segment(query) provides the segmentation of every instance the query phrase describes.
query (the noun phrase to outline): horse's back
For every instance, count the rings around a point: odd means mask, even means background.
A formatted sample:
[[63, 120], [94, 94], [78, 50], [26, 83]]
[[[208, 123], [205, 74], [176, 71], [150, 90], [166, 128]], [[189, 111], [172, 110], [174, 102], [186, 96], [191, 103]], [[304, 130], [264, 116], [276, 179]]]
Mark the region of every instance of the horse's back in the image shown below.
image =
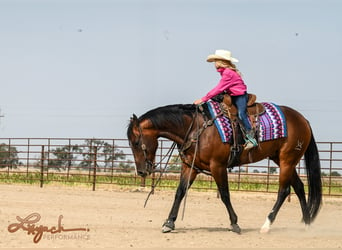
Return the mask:
[[284, 114], [286, 120], [287, 126], [287, 138], [285, 146], [287, 146], [283, 148], [284, 151], [293, 153], [295, 150], [299, 155], [303, 155], [309, 144], [311, 139], [312, 134], [310, 125], [308, 121], [301, 113], [294, 109], [286, 106], [280, 106]]
[[[311, 129], [309, 123], [305, 117], [298, 111], [290, 107], [286, 106], [280, 106], [280, 107], [284, 114], [286, 120], [288, 131], [288, 133], [292, 133], [299, 134], [303, 133], [311, 135]], [[289, 137], [291, 136], [290, 134]]]

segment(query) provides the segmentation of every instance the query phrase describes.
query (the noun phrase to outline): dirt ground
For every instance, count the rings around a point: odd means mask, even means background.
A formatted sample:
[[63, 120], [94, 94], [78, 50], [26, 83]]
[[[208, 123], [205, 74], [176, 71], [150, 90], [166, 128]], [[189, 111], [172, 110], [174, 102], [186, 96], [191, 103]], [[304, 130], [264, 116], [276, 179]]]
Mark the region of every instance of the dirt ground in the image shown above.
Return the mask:
[[[187, 199], [184, 219], [181, 221], [181, 212], [174, 232], [166, 234], [161, 233], [161, 226], [168, 214], [174, 197], [174, 191], [158, 191], [151, 196], [146, 208], [142, 208], [149, 190], [129, 189], [123, 190], [113, 187], [102, 187], [96, 191], [91, 191], [89, 187], [72, 187], [47, 185], [43, 188], [31, 185], [9, 185], [1, 184], [0, 189], [1, 195], [0, 218], [0, 247], [57, 248], [158, 248], [291, 248], [342, 248], [342, 198], [325, 197], [323, 206], [315, 222], [307, 230], [301, 220], [301, 214], [299, 204], [296, 197], [292, 195], [291, 202], [285, 202], [269, 234], [260, 234], [259, 230], [275, 201], [276, 194], [250, 193], [232, 192], [232, 198], [233, 206], [239, 217], [239, 224], [242, 229], [241, 235], [228, 231], [229, 221], [225, 208], [214, 192], [202, 192], [190, 191]], [[42, 235], [40, 240], [36, 235]]]

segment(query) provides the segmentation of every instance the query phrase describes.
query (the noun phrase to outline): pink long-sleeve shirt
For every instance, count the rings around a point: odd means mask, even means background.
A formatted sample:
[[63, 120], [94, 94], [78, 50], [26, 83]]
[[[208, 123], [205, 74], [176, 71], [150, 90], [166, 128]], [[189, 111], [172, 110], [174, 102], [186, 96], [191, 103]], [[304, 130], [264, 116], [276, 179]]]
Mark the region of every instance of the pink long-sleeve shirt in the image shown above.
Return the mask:
[[242, 95], [246, 93], [247, 91], [247, 87], [244, 82], [240, 75], [236, 72], [228, 68], [218, 68], [217, 70], [221, 75], [221, 79], [218, 84], [203, 97], [200, 99], [204, 102], [208, 101], [210, 99], [218, 94], [223, 93], [221, 92], [226, 91], [229, 95], [234, 96]]

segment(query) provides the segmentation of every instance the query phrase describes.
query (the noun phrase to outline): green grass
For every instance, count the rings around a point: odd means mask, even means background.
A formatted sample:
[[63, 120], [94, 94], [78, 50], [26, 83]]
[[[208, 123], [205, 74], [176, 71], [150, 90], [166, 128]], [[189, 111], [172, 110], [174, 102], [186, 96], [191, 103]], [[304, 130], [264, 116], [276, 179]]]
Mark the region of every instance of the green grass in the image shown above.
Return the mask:
[[[260, 178], [244, 176], [239, 179], [235, 178], [230, 179], [229, 184], [230, 190], [235, 191], [237, 190], [242, 191], [267, 192], [277, 192], [278, 188], [278, 183], [277, 179], [269, 180], [268, 185], [265, 178]], [[58, 173], [45, 173], [43, 177], [43, 185], [47, 185], [53, 183], [60, 183], [66, 185], [75, 185], [84, 184], [88, 186], [92, 186], [94, 181], [92, 173], [84, 172], [68, 174]], [[116, 172], [114, 176], [106, 175], [103, 173], [99, 173], [96, 177], [96, 181], [95, 185], [100, 184], [112, 184], [124, 187], [133, 186], [141, 187], [143, 179], [133, 174], [125, 173], [120, 174]], [[7, 183], [14, 184], [18, 183], [33, 184], [40, 184], [41, 180], [41, 176], [39, 172], [34, 172], [12, 173], [2, 172], [0, 175], [0, 183]], [[202, 191], [217, 190], [216, 183], [209, 177], [200, 175], [192, 185], [192, 189]], [[341, 180], [332, 182], [329, 188], [329, 184], [328, 180], [324, 179], [323, 184], [323, 194], [330, 195], [342, 196], [342, 184]], [[175, 190], [179, 183], [179, 175], [171, 175], [166, 179], [162, 179], [157, 186], [158, 189], [162, 189]], [[150, 187], [152, 183], [156, 183], [158, 176], [153, 179], [150, 177], [146, 178], [145, 183], [145, 187]]]

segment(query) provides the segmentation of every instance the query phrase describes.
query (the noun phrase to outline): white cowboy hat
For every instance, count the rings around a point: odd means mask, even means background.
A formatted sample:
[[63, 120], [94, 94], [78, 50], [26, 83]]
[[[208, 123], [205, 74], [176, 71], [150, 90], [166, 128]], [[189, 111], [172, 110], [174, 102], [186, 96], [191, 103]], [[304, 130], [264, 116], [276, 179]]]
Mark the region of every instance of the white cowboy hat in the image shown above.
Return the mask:
[[216, 54], [210, 55], [207, 57], [207, 62], [214, 62], [214, 61], [219, 59], [220, 60], [225, 60], [233, 62], [238, 62], [238, 59], [234, 58], [231, 56], [231, 52], [226, 50], [216, 50], [215, 53]]

